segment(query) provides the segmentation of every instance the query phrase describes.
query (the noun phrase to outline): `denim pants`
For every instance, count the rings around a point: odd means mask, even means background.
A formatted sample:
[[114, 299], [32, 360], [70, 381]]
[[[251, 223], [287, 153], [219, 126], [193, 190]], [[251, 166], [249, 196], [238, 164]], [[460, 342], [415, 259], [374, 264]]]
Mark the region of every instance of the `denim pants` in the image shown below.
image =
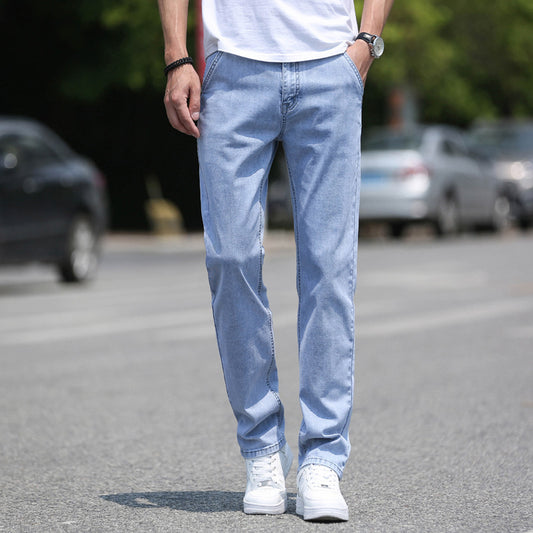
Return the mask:
[[237, 421], [237, 436], [242, 454], [246, 459], [274, 453], [285, 444], [283, 405], [278, 394], [278, 379], [274, 350], [273, 321], [262, 276], [264, 223], [268, 173], [279, 141], [283, 144], [290, 175], [297, 252], [298, 330], [300, 381], [300, 401], [303, 418], [299, 436], [299, 466], [314, 463], [330, 466], [341, 476], [350, 450], [348, 431], [352, 408], [354, 380], [354, 302], [358, 225], [360, 170], [360, 137], [363, 84], [356, 67], [347, 54], [297, 63], [272, 63], [256, 61], [219, 51], [209, 56], [204, 77], [199, 125], [201, 134], [198, 143], [202, 213], [205, 234], [206, 258], [216, 332], [228, 397]]

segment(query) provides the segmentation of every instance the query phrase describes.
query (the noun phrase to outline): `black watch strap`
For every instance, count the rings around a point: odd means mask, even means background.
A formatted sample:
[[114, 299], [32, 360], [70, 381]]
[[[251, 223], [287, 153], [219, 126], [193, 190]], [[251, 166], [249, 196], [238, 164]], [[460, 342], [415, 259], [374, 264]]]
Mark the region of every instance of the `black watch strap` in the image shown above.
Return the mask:
[[369, 44], [372, 44], [374, 40], [376, 37], [377, 36], [366, 32], [361, 32], [357, 35], [356, 40], [360, 39], [363, 40]]

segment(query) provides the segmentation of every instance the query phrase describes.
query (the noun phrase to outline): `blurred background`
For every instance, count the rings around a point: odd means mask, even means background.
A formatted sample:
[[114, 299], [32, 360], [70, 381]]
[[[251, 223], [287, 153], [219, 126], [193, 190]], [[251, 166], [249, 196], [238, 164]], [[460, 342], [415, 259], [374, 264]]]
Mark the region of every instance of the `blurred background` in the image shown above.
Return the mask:
[[[75, 2], [26, 0], [0, 0], [1, 44], [4, 56], [0, 80], [0, 115], [20, 115], [37, 119], [51, 128], [76, 151], [95, 161], [107, 181], [111, 230], [142, 231], [151, 229], [146, 202], [151, 196], [161, 195], [178, 208], [186, 231], [201, 230], [195, 140], [173, 131], [167, 122], [162, 101], [165, 79], [163, 72], [163, 44], [156, 3], [143, 0], [79, 0]], [[410, 122], [441, 123], [467, 127], [479, 118], [527, 117], [533, 114], [533, 71], [531, 67], [533, 4], [528, 0], [496, 0], [489, 6], [480, 0], [463, 1], [411, 0], [395, 4], [385, 31], [386, 54], [382, 61], [375, 61], [366, 89], [364, 109], [364, 126], [405, 124]], [[198, 55], [195, 43], [196, 5], [191, 1], [189, 52]], [[360, 14], [362, 2], [357, 0], [356, 7]]]

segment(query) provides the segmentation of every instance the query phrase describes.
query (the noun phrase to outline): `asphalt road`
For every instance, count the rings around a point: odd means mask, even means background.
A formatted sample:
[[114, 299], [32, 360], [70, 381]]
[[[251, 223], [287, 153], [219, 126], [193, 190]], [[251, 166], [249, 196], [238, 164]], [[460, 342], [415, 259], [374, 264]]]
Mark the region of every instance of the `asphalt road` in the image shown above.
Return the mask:
[[[341, 485], [352, 515], [347, 524], [308, 524], [295, 515], [295, 470], [288, 476], [289, 510], [284, 516], [245, 516], [241, 510], [246, 471], [235, 442], [233, 418], [226, 397], [212, 325], [201, 239], [197, 236], [181, 239], [109, 238], [98, 281], [84, 288], [57, 285], [53, 273], [40, 268], [0, 269], [0, 531], [18, 532], [335, 531], [382, 532], [527, 532], [533, 528], [533, 234], [508, 233], [504, 236], [468, 236], [441, 242], [421, 237], [402, 242], [362, 240], [357, 295], [357, 391], [351, 432], [352, 454]], [[297, 396], [296, 310], [294, 249], [290, 235], [277, 234], [268, 236], [265, 278], [273, 310], [282, 398], [286, 406], [288, 442], [295, 449], [300, 418]]]

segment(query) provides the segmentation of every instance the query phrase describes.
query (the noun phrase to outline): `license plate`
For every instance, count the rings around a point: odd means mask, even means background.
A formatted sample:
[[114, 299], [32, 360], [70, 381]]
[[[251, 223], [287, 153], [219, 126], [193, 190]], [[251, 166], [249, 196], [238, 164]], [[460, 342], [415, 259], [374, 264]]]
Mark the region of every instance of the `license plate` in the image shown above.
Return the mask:
[[377, 171], [363, 171], [361, 178], [363, 183], [371, 183], [375, 184], [384, 182], [389, 181], [389, 176], [383, 172]]

